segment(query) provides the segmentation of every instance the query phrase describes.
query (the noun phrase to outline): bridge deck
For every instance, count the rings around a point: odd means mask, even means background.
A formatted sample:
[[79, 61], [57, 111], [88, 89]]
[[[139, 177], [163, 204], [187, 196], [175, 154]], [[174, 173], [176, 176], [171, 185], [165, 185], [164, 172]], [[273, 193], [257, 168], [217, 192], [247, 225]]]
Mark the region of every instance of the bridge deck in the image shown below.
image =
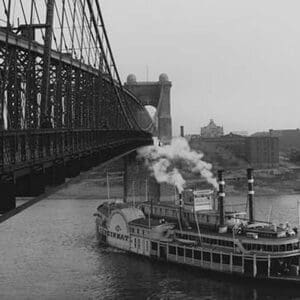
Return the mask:
[[[44, 52], [44, 46], [34, 41], [30, 41], [27, 39], [23, 38], [19, 35], [11, 33], [7, 34], [6, 30], [0, 30], [0, 42], [6, 43], [6, 38], [8, 37], [7, 41], [9, 45], [17, 47], [23, 50], [30, 51], [39, 55], [39, 56], [43, 56]], [[67, 65], [71, 65], [76, 68], [79, 68], [87, 72], [97, 76], [99, 75], [99, 70], [96, 69], [86, 64], [85, 64], [78, 60], [73, 59], [69, 54], [65, 53], [61, 53], [52, 49], [51, 52], [51, 57], [53, 60], [60, 61], [60, 60]]]

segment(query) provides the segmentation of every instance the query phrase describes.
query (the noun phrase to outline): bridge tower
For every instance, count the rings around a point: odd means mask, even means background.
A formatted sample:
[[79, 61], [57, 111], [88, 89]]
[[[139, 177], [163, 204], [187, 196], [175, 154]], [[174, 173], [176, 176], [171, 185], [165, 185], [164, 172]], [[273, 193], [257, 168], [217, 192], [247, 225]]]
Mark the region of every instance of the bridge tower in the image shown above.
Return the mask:
[[172, 84], [169, 80], [167, 74], [160, 74], [158, 82], [137, 82], [136, 76], [134, 74], [130, 74], [127, 78], [127, 82], [123, 85], [131, 92], [141, 101], [144, 106], [152, 106], [156, 108], [156, 113], [154, 119], [156, 126], [156, 131], [153, 136], [157, 136], [164, 144], [170, 142], [172, 135], [171, 105], [171, 101], [170, 94]]

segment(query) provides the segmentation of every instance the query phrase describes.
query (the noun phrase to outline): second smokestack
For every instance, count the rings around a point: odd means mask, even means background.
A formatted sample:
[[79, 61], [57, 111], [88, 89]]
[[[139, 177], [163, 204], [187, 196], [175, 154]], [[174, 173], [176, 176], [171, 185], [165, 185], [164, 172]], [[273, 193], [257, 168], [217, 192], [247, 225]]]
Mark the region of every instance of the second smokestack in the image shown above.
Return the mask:
[[180, 136], [183, 137], [184, 137], [184, 126], [180, 126]]
[[220, 220], [219, 223], [220, 227], [224, 227], [225, 223], [225, 219], [224, 204], [225, 193], [224, 190], [225, 182], [223, 178], [223, 170], [218, 170], [218, 181], [219, 185], [218, 200], [219, 216]]
[[182, 214], [183, 207], [183, 203], [182, 192], [179, 192], [179, 217], [180, 227], [181, 229], [183, 219]]
[[247, 170], [248, 188], [248, 195], [249, 213], [249, 221], [250, 223], [254, 223], [254, 193], [253, 186], [254, 182], [253, 175], [253, 169], [249, 168]]

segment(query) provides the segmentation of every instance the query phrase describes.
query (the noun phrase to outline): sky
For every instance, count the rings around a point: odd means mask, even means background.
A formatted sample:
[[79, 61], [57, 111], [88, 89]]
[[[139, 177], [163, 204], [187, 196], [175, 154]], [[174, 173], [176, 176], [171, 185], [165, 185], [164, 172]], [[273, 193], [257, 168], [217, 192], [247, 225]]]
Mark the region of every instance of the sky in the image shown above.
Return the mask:
[[107, 30], [120, 74], [123, 82], [129, 73], [135, 73], [137, 80], [146, 81], [148, 65], [148, 81], [157, 81], [160, 73], [167, 73], [172, 83], [171, 97], [173, 134], [178, 135], [180, 125], [184, 125], [186, 134], [200, 134], [200, 128], [208, 123], [212, 117], [218, 125], [223, 125], [226, 133], [233, 131], [242, 130], [250, 133], [272, 129], [300, 128], [300, 20], [299, 16], [300, 4], [299, 0], [169, 0], [100, 0]]

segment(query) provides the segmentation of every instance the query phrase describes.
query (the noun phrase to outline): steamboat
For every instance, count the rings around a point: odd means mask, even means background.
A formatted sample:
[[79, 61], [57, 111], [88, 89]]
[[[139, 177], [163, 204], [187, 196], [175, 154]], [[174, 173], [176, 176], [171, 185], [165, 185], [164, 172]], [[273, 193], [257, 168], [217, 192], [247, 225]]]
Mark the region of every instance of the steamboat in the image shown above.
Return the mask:
[[299, 269], [300, 261], [299, 237], [297, 228], [291, 228], [288, 223], [278, 225], [265, 221], [255, 221], [253, 205], [254, 207], [253, 174], [252, 169], [247, 169], [248, 189], [248, 219], [245, 211], [226, 211], [224, 203], [225, 199], [223, 171], [218, 171], [218, 181], [219, 189], [215, 198], [213, 190], [199, 190], [185, 189], [179, 196], [178, 203], [162, 202], [154, 203], [147, 201], [135, 206], [128, 203], [105, 202], [98, 207], [96, 215], [97, 232], [101, 241], [110, 246], [154, 259], [171, 262], [226, 274], [236, 275], [240, 277], [281, 282], [300, 283]]

